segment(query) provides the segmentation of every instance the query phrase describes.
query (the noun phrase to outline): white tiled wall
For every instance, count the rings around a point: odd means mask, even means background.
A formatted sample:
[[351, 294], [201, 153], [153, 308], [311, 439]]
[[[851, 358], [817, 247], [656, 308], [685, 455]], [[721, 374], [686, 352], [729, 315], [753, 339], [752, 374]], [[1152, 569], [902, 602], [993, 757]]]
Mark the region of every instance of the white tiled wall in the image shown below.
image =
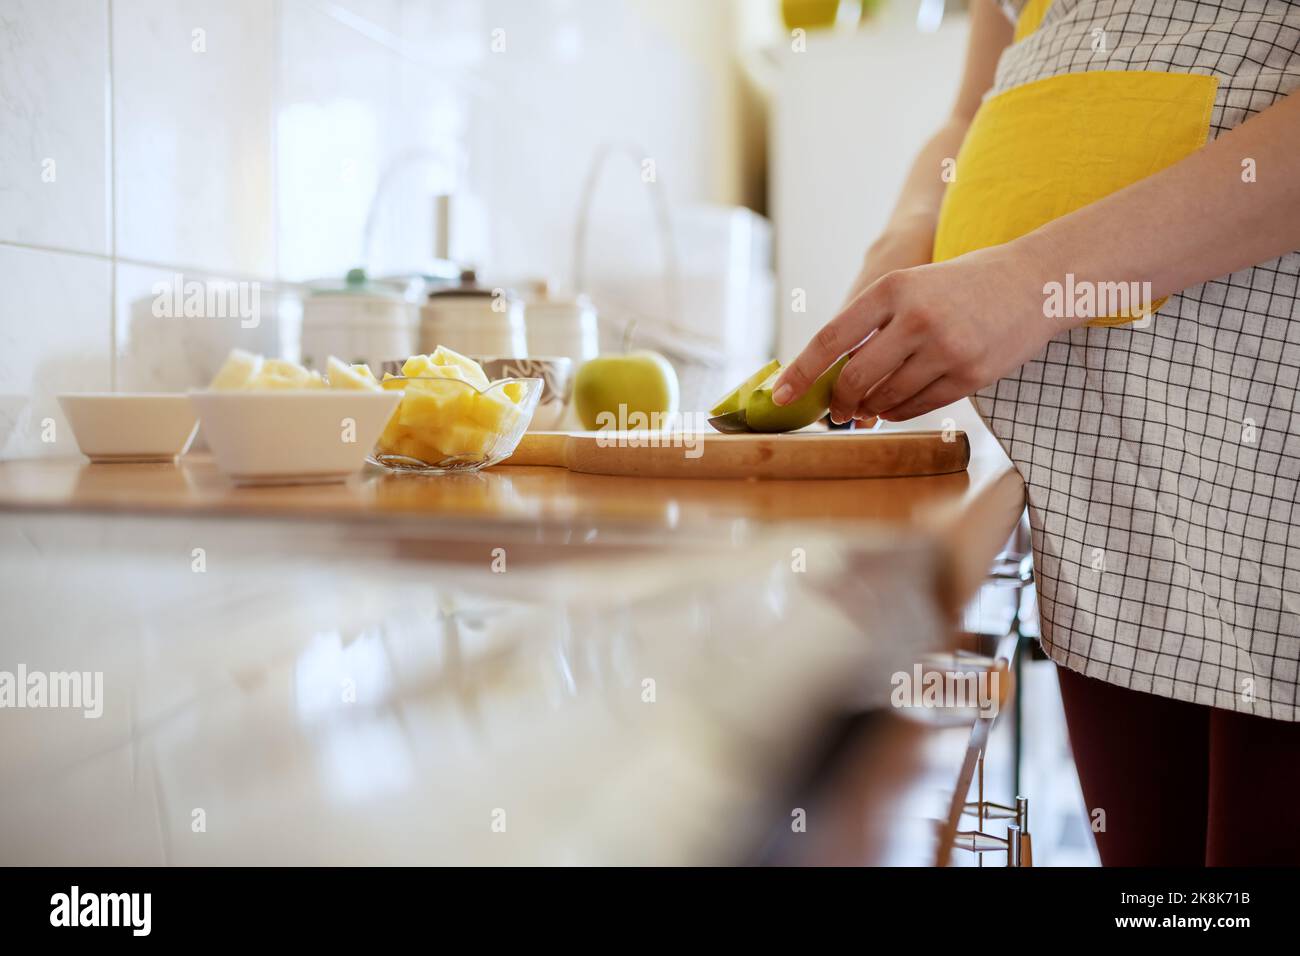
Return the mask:
[[[668, 193], [677, 201], [734, 201], [734, 184], [719, 174], [736, 149], [725, 64], [731, 0], [171, 0], [0, 0], [0, 458], [76, 453], [53, 396], [60, 391], [187, 388], [214, 362], [234, 343], [270, 350], [293, 335], [239, 329], [237, 319], [148, 319], [155, 284], [177, 279], [257, 281], [269, 302], [307, 279], [337, 275], [365, 261], [377, 272], [415, 269], [431, 252], [433, 195], [453, 189], [479, 211], [477, 228], [461, 232], [458, 251], [492, 275], [568, 278], [577, 199], [591, 154], [603, 140], [629, 141], [654, 158]], [[596, 211], [608, 228], [645, 229], [649, 215], [635, 165], [612, 171]], [[362, 232], [379, 183], [386, 183], [368, 250]], [[711, 43], [721, 52], [710, 59], [699, 52]], [[161, 346], [142, 357], [141, 343]]]
[[272, 217], [275, 20], [272, 6], [264, 0], [114, 0], [111, 6], [116, 199], [115, 214], [117, 255], [130, 259], [182, 265], [201, 270], [266, 277], [275, 275], [275, 242]]
[[102, 254], [109, 249], [109, 172], [107, 164], [109, 122], [108, 20], [106, 5], [82, 0], [5, 0], [0, 5], [0, 240]]

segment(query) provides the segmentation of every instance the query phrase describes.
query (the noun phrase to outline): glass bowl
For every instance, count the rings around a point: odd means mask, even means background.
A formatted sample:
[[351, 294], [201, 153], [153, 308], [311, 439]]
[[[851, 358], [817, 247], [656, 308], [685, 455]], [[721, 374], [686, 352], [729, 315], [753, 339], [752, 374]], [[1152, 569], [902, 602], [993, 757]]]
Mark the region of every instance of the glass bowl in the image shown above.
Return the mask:
[[433, 474], [472, 472], [498, 463], [511, 456], [531, 421], [544, 385], [541, 378], [516, 378], [497, 380], [484, 389], [458, 378], [400, 376], [386, 379], [381, 383], [386, 390], [402, 390], [402, 399], [375, 445], [369, 460], [394, 471]]

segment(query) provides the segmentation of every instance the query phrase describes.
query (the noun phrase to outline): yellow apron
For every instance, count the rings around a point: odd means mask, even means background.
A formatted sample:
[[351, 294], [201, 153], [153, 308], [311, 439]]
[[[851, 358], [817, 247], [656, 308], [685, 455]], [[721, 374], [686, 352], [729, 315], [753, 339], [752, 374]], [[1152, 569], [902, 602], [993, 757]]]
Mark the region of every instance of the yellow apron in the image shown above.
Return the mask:
[[[1057, 75], [1018, 86], [987, 99], [976, 113], [957, 158], [954, 179], [947, 187], [936, 232], [933, 259], [937, 262], [1008, 241], [1178, 162], [1206, 143], [1218, 81], [1213, 76], [1143, 71], [1098, 71]], [[1044, 0], [1030, 0], [1017, 27], [1017, 38], [1028, 20], [1036, 25], [1049, 4]], [[1141, 313], [1092, 320], [1088, 325], [1117, 325], [1137, 320]]]

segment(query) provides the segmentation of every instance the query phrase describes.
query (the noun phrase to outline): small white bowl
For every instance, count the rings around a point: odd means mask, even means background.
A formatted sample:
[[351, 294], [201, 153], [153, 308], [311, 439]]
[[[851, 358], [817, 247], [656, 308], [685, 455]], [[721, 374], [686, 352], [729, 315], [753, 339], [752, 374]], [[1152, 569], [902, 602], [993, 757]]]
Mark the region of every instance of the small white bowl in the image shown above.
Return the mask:
[[193, 391], [189, 394], [218, 467], [238, 484], [290, 484], [341, 481], [359, 470], [403, 396], [397, 391], [372, 392], [320, 389], [273, 391]]
[[185, 452], [193, 439], [197, 425], [196, 413], [185, 394], [123, 393], [64, 393], [56, 397], [71, 427], [79, 448], [93, 463], [170, 461]]

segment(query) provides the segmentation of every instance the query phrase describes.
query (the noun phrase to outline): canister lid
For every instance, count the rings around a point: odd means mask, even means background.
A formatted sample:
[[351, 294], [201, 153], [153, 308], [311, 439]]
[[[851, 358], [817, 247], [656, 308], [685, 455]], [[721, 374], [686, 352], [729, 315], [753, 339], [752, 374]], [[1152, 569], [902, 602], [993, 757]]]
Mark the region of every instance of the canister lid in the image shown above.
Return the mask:
[[548, 311], [566, 312], [581, 311], [592, 308], [592, 302], [584, 292], [563, 292], [558, 285], [547, 279], [539, 278], [531, 278], [520, 283], [525, 290], [525, 302], [530, 313]]
[[492, 298], [499, 294], [507, 301], [515, 301], [515, 295], [509, 288], [490, 288], [479, 283], [474, 269], [461, 270], [460, 278], [457, 282], [429, 291], [427, 298], [431, 300], [442, 300], [458, 298]]
[[363, 267], [350, 269], [341, 283], [338, 279], [320, 280], [308, 284], [311, 296], [334, 296], [365, 297], [377, 299], [387, 302], [403, 302], [405, 298], [401, 291], [392, 284], [370, 279]]

